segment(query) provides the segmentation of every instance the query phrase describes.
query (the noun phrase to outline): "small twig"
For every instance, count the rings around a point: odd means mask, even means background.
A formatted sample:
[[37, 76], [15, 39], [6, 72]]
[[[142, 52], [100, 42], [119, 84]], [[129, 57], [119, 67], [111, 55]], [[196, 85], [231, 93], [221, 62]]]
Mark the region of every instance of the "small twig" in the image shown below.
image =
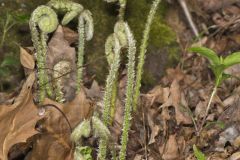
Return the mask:
[[146, 141], [147, 140], [146, 135], [147, 137], [146, 130], [145, 117], [145, 112], [143, 111], [143, 107], [141, 104], [142, 110], [142, 116], [143, 120], [144, 134], [144, 148], [145, 156], [145, 160], [148, 160], [148, 153]]
[[[47, 84], [47, 83], [51, 83], [56, 80], [63, 77], [68, 75], [76, 71], [77, 70], [72, 70], [74, 69], [70, 70], [70, 71], [65, 73], [58, 77], [54, 78], [50, 80], [48, 80], [48, 82], [43, 84], [43, 86]], [[90, 65], [96, 62], [101, 59], [103, 59], [107, 56], [103, 56], [99, 57], [94, 60], [93, 60], [90, 62], [82, 66], [77, 67], [76, 69], [85, 67]], [[54, 71], [59, 73], [60, 72], [53, 69], [47, 68], [39, 68], [37, 69], [42, 69]]]
[[47, 104], [39, 106], [43, 108], [50, 107], [52, 107], [59, 111], [62, 115], [66, 121], [70, 129], [71, 134], [72, 132], [72, 127], [67, 117], [63, 111], [55, 105], [53, 104]]
[[214, 97], [217, 91], [217, 86], [216, 84], [211, 94], [207, 107], [204, 117], [204, 118], [199, 128], [199, 132], [200, 134], [202, 130], [207, 118], [209, 111], [211, 105]]
[[193, 32], [196, 37], [199, 37], [199, 32], [195, 24], [192, 19], [192, 17], [190, 13], [185, 0], [178, 0], [178, 1], [180, 5], [183, 10], [189, 24]]

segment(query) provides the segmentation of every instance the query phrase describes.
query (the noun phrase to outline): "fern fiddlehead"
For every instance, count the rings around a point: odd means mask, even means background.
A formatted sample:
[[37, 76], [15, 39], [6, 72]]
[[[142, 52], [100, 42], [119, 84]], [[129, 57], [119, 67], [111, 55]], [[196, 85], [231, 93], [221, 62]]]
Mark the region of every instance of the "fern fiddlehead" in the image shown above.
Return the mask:
[[62, 1], [64, 0], [52, 0], [47, 4], [51, 7], [56, 10], [63, 11], [61, 12], [66, 12], [62, 20], [62, 25], [66, 25], [76, 17], [78, 16], [78, 32], [79, 36], [78, 49], [78, 53], [77, 72], [77, 92], [79, 92], [81, 87], [82, 81], [83, 68], [84, 58], [85, 40], [87, 40], [88, 41], [92, 39], [94, 30], [93, 20], [91, 12], [88, 10], [84, 10], [84, 7], [80, 4], [68, 0]]
[[[113, 85], [115, 84], [116, 78], [120, 63], [120, 48], [121, 50], [120, 42], [116, 34], [114, 33], [108, 37], [105, 44], [105, 51], [109, 65], [110, 63], [110, 71], [106, 81], [106, 85], [105, 90], [103, 101], [104, 105], [103, 116], [103, 121], [104, 125], [108, 126], [110, 121], [110, 113], [112, 102]], [[105, 160], [106, 156], [107, 144], [107, 140], [105, 139], [100, 139], [99, 148], [98, 158], [101, 160]]]
[[78, 51], [78, 58], [77, 69], [78, 67], [77, 76], [77, 91], [79, 92], [81, 87], [83, 74], [84, 55], [85, 44], [85, 40], [89, 41], [90, 40], [92, 39], [93, 35], [93, 29], [94, 31], [92, 15], [90, 11], [89, 10], [85, 10], [79, 15], [78, 22], [79, 20], [78, 29], [79, 36]]
[[50, 96], [52, 95], [51, 91], [46, 74], [45, 69], [44, 71], [46, 61], [47, 45], [48, 34], [52, 32], [56, 29], [58, 25], [58, 21], [56, 13], [50, 7], [42, 5], [35, 9], [32, 14], [29, 23], [33, 43], [34, 47], [36, 50], [36, 56], [38, 69], [39, 89], [39, 102], [42, 103], [46, 95], [46, 91]]
[[68, 0], [51, 0], [47, 5], [54, 9], [58, 11], [65, 12], [66, 12], [66, 13], [63, 18], [61, 22], [62, 25], [66, 25], [81, 13], [84, 9], [82, 5]]
[[[135, 60], [135, 51], [136, 53], [135, 45], [135, 41], [127, 23], [122, 21], [118, 21], [115, 25], [114, 29], [114, 33], [108, 37], [108, 38], [105, 45], [106, 54], [108, 62], [111, 66], [109, 75], [107, 79], [104, 97], [103, 123], [107, 126], [108, 126], [111, 121], [110, 118], [111, 102], [115, 102], [116, 96], [113, 91], [114, 87], [114, 85], [116, 85], [117, 76], [120, 60], [120, 49], [123, 48], [128, 48], [129, 61], [128, 66], [128, 70], [127, 97], [125, 107], [125, 114], [124, 123], [125, 127], [123, 133], [124, 131], [124, 136], [121, 138], [125, 141], [122, 143], [122, 147], [126, 147], [127, 143], [127, 137], [129, 128], [130, 124], [130, 120], [131, 114], [131, 107], [132, 102], [131, 98], [133, 91], [134, 78], [135, 74], [134, 72]], [[98, 159], [103, 160], [107, 157], [106, 156], [107, 141], [103, 140], [101, 140], [100, 139]], [[117, 46], [116, 42], [119, 43], [118, 47], [120, 48], [116, 51], [119, 51], [118, 55], [113, 49]], [[116, 67], [113, 71], [113, 65], [118, 64], [117, 69]]]

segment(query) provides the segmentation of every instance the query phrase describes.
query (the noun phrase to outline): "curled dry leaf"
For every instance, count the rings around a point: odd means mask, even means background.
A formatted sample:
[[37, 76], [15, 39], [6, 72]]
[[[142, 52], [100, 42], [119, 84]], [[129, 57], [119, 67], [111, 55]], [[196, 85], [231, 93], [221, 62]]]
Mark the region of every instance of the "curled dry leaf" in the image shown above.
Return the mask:
[[182, 107], [184, 107], [188, 104], [187, 103], [185, 99], [183, 92], [182, 94], [181, 92], [179, 84], [177, 80], [174, 80], [171, 85], [170, 90], [170, 95], [166, 102], [165, 103], [161, 105], [161, 107], [165, 107], [174, 106], [176, 115], [175, 116], [178, 126], [180, 123], [187, 124], [192, 124], [192, 121], [190, 115], [186, 112], [181, 111], [183, 110]]
[[156, 139], [155, 141], [155, 137], [159, 134], [161, 128], [160, 127], [160, 126], [154, 123], [153, 118], [154, 117], [156, 116], [156, 111], [152, 109], [149, 109], [149, 112], [147, 114], [147, 118], [150, 129], [151, 127], [151, 132], [150, 139], [148, 143], [149, 144], [155, 143]]
[[32, 136], [38, 133], [35, 129], [36, 122], [43, 117], [38, 116], [38, 110], [36, 106], [35, 106], [33, 102], [32, 89], [33, 84], [35, 80], [35, 76], [33, 72], [32, 74], [30, 74], [27, 80], [23, 86], [19, 96], [16, 99], [14, 104], [10, 105], [1, 105], [0, 108], [0, 120], [1, 118], [0, 125], [0, 158], [1, 160], [5, 160], [9, 159], [7, 157], [9, 149], [15, 144], [22, 142], [26, 142], [27, 139]]
[[204, 10], [211, 12], [215, 12], [217, 10], [222, 9], [231, 5], [238, 2], [239, 4], [239, 1], [237, 0], [220, 0], [222, 1], [216, 0], [200, 0], [200, 1], [203, 5]]
[[237, 152], [232, 155], [231, 156], [229, 159], [230, 160], [239, 160], [240, 158], [240, 152]]
[[[93, 109], [93, 103], [87, 98], [83, 87], [80, 92], [76, 96], [73, 101], [63, 104], [58, 103], [53, 101], [47, 98], [44, 103], [46, 108], [44, 109], [46, 110], [45, 114], [45, 118], [41, 124], [44, 131], [46, 132], [40, 136], [39, 136], [33, 147], [32, 152], [28, 160], [48, 159], [49, 160], [66, 160], [71, 159], [73, 148], [74, 147], [70, 139], [71, 129], [68, 125], [67, 120], [73, 129], [78, 124], [83, 120], [88, 118], [92, 115]], [[56, 106], [60, 110], [58, 110], [50, 105]]]
[[21, 47], [20, 48], [20, 61], [21, 63], [25, 68], [33, 70], [35, 65], [34, 57], [30, 54], [27, 52], [27, 50]]
[[160, 153], [162, 153], [162, 156], [163, 160], [174, 160], [178, 158], [179, 158], [178, 146], [176, 138], [176, 135], [170, 135], [168, 140], [165, 146], [161, 146], [160, 149]]

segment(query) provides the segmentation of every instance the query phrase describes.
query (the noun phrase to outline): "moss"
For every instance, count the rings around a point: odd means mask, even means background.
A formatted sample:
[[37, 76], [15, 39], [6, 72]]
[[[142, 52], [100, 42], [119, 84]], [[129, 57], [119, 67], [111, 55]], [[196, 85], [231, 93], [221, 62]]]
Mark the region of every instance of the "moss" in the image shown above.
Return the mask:
[[149, 87], [150, 86], [154, 86], [157, 82], [156, 78], [152, 75], [154, 74], [152, 74], [149, 72], [148, 72], [145, 70], [143, 74], [144, 74], [144, 76], [142, 80], [142, 85], [145, 86], [147, 85]]
[[[95, 31], [94, 32], [94, 38], [89, 42], [87, 42], [86, 59], [87, 66], [86, 66], [88, 73], [92, 75], [96, 75], [97, 80], [101, 83], [105, 83], [105, 77], [108, 71], [108, 67], [105, 56], [104, 51], [104, 45], [105, 41], [109, 34], [113, 33], [113, 27], [117, 19], [118, 10], [119, 6], [115, 3], [107, 3], [102, 0], [73, 0], [83, 5], [85, 9], [89, 9], [92, 13], [94, 20]], [[148, 54], [152, 52], [156, 52], [160, 54], [166, 54], [168, 62], [166, 66], [170, 66], [175, 63], [178, 56], [178, 51], [179, 49], [176, 41], [176, 37], [174, 32], [165, 22], [164, 18], [169, 6], [164, 0], [160, 5], [153, 23], [150, 35], [149, 44], [150, 44]], [[140, 44], [148, 13], [152, 4], [152, 0], [128, 0], [126, 12], [126, 20], [128, 21], [137, 41], [138, 47]], [[30, 15], [30, 12], [34, 10], [37, 6], [41, 4], [45, 4], [49, 0], [42, 0], [35, 2], [31, 2], [27, 0], [21, 0], [21, 2], [11, 3], [6, 0], [4, 0], [6, 3], [5, 9], [7, 7], [13, 10], [20, 8], [24, 12]], [[27, 37], [28, 41], [21, 39], [16, 38], [18, 42], [23, 42], [22, 45], [27, 46], [32, 43], [29, 38], [30, 34], [25, 36], [20, 35], [22, 37]], [[75, 29], [77, 28], [76, 25], [77, 19], [75, 19], [75, 24], [73, 24]], [[145, 77], [150, 77], [154, 78], [156, 76], [153, 75], [149, 76], [142, 76]], [[24, 3], [25, 7], [19, 7]], [[158, 50], [164, 50], [164, 52], [158, 52]], [[18, 31], [16, 32], [11, 32], [18, 35]], [[147, 67], [146, 72], [149, 70]], [[146, 81], [152, 84], [152, 82]], [[0, 13], [5, 14], [1, 11]], [[27, 26], [23, 27], [26, 28]]]
[[[105, 83], [105, 76], [107, 72], [108, 66], [106, 62], [105, 57], [99, 58], [100, 57], [104, 56], [104, 44], [107, 36], [113, 32], [113, 26], [117, 20], [117, 16], [118, 6], [116, 3], [107, 3], [100, 0], [89, 1], [83, 0], [77, 1], [93, 13], [93, 17], [95, 21], [95, 31], [94, 38], [89, 44], [87, 53], [88, 61], [92, 62], [96, 59], [98, 59], [96, 63], [91, 64], [88, 68], [89, 68], [90, 73], [95, 73], [98, 81]], [[165, 14], [168, 9], [168, 6], [166, 2], [162, 2], [160, 5], [153, 23], [150, 35], [149, 44], [155, 48], [160, 49], [164, 49], [169, 56], [167, 56], [168, 66], [174, 64], [178, 57], [178, 46], [176, 40], [176, 36], [174, 32], [166, 23], [164, 19]], [[140, 46], [142, 36], [146, 21], [148, 13], [150, 9], [152, 2], [151, 0], [129, 0], [127, 4], [126, 15], [126, 20], [128, 21], [131, 28], [137, 41], [137, 45]], [[151, 81], [151, 86], [157, 80], [152, 81], [148, 79], [147, 82]], [[146, 77], [150, 77], [154, 78], [154, 74], [150, 76], [143, 76]], [[168, 47], [169, 51], [164, 48]]]
[[[149, 45], [147, 54], [146, 63], [144, 67], [143, 80], [142, 79], [143, 85], [141, 89], [146, 90], [152, 87], [158, 83], [160, 79], [164, 74], [164, 72], [167, 67], [174, 66], [179, 59], [179, 54], [180, 49], [176, 39], [176, 35], [172, 28], [168, 26], [165, 20], [165, 15], [168, 10], [168, 4], [164, 1], [162, 1], [158, 9], [153, 22], [151, 29], [149, 40]], [[146, 23], [148, 13], [151, 6], [152, 1], [148, 0], [129, 0], [127, 6], [127, 19], [133, 31], [138, 43], [138, 47], [140, 45], [143, 31]]]
[[[168, 26], [164, 20], [164, 17], [166, 12], [168, 8], [168, 6], [165, 2], [161, 2], [160, 6], [157, 12], [151, 28], [150, 37], [149, 43], [154, 46], [163, 47], [172, 43], [176, 42], [176, 36], [173, 30]], [[149, 12], [151, 5], [151, 1], [143, 0], [130, 0], [132, 1], [128, 1], [127, 15], [127, 19], [134, 33], [137, 40], [138, 44], [141, 42], [142, 34], [142, 33], [144, 29], [146, 20], [147, 20], [147, 16]]]

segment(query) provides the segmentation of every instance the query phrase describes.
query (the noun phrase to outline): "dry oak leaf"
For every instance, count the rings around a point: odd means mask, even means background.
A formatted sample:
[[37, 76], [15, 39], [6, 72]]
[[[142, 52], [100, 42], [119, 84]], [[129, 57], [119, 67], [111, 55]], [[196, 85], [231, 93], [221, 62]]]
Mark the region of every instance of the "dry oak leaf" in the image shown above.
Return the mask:
[[[93, 103], [87, 98], [83, 87], [80, 92], [76, 96], [73, 101], [63, 104], [58, 103], [49, 99], [45, 100], [44, 104], [46, 112], [42, 123], [42, 127], [46, 132], [38, 137], [35, 143], [34, 143], [31, 155], [28, 158], [28, 160], [71, 160], [72, 158], [73, 145], [71, 141], [70, 142], [70, 137], [71, 131], [68, 125], [67, 120], [68, 120], [72, 128], [76, 126], [83, 120], [91, 117], [93, 110]], [[67, 121], [59, 111], [60, 109], [66, 117]], [[57, 108], [49, 107], [52, 105], [56, 106], [59, 110], [55, 109]]]
[[176, 139], [176, 135], [170, 135], [168, 140], [166, 144], [166, 146], [161, 146], [160, 149], [160, 153], [162, 153], [162, 159], [165, 160], [177, 160], [179, 157], [180, 156], [179, 151], [178, 144]]
[[[48, 44], [48, 50], [46, 60], [46, 68], [48, 68], [49, 80], [53, 82], [53, 88], [55, 93], [55, 88], [60, 86], [63, 89], [61, 89], [64, 94], [64, 100], [69, 101], [73, 100], [76, 90], [76, 73], [77, 67], [75, 61], [76, 63], [76, 52], [74, 47], [71, 47], [67, 40], [65, 38], [65, 33], [62, 26], [60, 24], [57, 29], [54, 33], [51, 39]], [[60, 66], [61, 70], [57, 69], [56, 66]]]
[[34, 57], [25, 50], [24, 48], [20, 47], [20, 61], [22, 65], [26, 68], [33, 70], [35, 65]]
[[186, 102], [184, 94], [181, 92], [179, 82], [176, 80], [174, 80], [171, 85], [170, 90], [170, 95], [165, 103], [160, 106], [161, 108], [165, 107], [174, 106], [175, 110], [175, 112], [176, 116], [175, 116], [178, 126], [180, 123], [185, 124], [192, 124], [192, 121], [190, 116], [187, 112], [183, 112], [183, 107], [187, 106], [187, 102]]
[[43, 117], [38, 116], [38, 110], [36, 106], [35, 106], [33, 102], [32, 89], [33, 84], [35, 80], [35, 74], [31, 73], [23, 86], [21, 91], [19, 95], [16, 99], [14, 104], [10, 105], [0, 105], [0, 156], [0, 160], [6, 160], [8, 159], [7, 155], [10, 148], [15, 144], [22, 142], [26, 142], [27, 139], [32, 136], [38, 133], [35, 129], [36, 122]]

